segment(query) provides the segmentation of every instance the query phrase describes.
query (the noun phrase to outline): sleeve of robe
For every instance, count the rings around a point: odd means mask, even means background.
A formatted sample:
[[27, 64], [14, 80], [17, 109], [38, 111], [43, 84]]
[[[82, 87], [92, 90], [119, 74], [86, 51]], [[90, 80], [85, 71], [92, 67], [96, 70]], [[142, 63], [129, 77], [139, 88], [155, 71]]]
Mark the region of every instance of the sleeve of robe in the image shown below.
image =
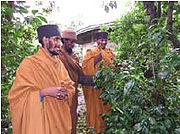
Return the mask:
[[[38, 85], [34, 84], [36, 83], [34, 77], [33, 71], [31, 67], [32, 65], [31, 61], [26, 58], [23, 61], [17, 70], [16, 74], [16, 78], [10, 91], [8, 96], [10, 105], [12, 119], [13, 129], [13, 134], [23, 134], [22, 130], [29, 129], [30, 131], [28, 132], [34, 132], [39, 131], [40, 134], [42, 133], [42, 130], [40, 129], [42, 125], [41, 111], [39, 93], [39, 89]], [[27, 126], [24, 125], [28, 123], [24, 123], [24, 122], [28, 122], [29, 125]], [[26, 129], [21, 129], [22, 127]], [[36, 120], [35, 122], [33, 121]]]
[[[90, 50], [87, 50], [87, 52], [83, 59], [82, 66], [83, 73], [86, 75], [93, 75], [97, 72], [98, 64], [95, 66], [94, 67], [94, 62], [95, 56], [98, 54], [95, 54], [92, 50], [88, 49]], [[101, 50], [102, 57], [103, 61], [105, 61], [108, 65], [112, 64], [112, 60], [115, 60], [115, 56], [111, 49], [107, 48], [109, 49], [103, 50]]]
[[74, 94], [74, 90], [70, 90], [75, 88], [74, 87], [73, 84], [74, 86], [74, 82], [73, 81], [65, 82], [63, 82], [62, 80], [61, 85], [65, 86], [68, 90], [68, 102], [70, 107], [72, 104], [72, 99]]
[[87, 75], [94, 75], [97, 71], [97, 66], [98, 68], [97, 64], [95, 67], [94, 64], [94, 60], [96, 55], [94, 54], [92, 50], [88, 49], [90, 50], [87, 50], [86, 54], [83, 59], [82, 64], [82, 69], [84, 74]]

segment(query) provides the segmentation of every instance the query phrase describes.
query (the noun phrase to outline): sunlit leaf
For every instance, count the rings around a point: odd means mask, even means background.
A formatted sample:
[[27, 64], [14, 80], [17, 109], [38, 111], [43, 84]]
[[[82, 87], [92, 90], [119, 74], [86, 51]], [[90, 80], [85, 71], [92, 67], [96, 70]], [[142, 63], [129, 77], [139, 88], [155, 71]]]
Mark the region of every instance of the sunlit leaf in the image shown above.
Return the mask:
[[124, 89], [124, 95], [128, 94], [131, 90], [133, 87], [135, 83], [135, 81], [134, 80], [130, 80], [129, 82], [125, 84]]
[[45, 18], [41, 16], [37, 16], [37, 18], [38, 18], [44, 22], [46, 22], [47, 24], [47, 22], [46, 18]]

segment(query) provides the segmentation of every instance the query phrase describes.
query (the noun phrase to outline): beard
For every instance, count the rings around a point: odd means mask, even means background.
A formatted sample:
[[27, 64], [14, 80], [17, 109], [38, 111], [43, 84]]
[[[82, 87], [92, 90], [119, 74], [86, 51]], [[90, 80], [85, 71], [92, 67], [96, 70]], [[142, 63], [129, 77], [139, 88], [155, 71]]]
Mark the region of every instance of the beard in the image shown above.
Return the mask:
[[60, 52], [60, 46], [56, 45], [54, 48], [50, 48], [49, 51], [52, 55], [58, 55]]
[[100, 44], [102, 49], [105, 49], [106, 48], [106, 44]]
[[66, 52], [69, 54], [73, 53], [72, 52], [72, 49], [67, 47], [65, 47]]
[[53, 55], [58, 55], [60, 53], [57, 51], [48, 51]]

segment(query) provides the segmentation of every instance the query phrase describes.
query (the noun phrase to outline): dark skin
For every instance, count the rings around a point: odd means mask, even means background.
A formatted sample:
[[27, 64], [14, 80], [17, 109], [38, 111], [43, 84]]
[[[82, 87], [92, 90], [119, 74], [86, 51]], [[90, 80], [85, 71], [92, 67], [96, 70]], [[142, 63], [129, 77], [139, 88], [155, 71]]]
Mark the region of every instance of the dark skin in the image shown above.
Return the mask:
[[[102, 49], [105, 49], [107, 44], [107, 39], [99, 39], [96, 41], [99, 47], [100, 45]], [[102, 55], [101, 52], [95, 57], [94, 61], [94, 65], [98, 64], [102, 59]]]
[[75, 40], [74, 39], [70, 39], [64, 38], [62, 39], [63, 43], [63, 46], [62, 46], [65, 51], [69, 54], [72, 54], [73, 51], [71, 50], [73, 49], [75, 44]]
[[44, 49], [51, 55], [58, 55], [60, 51], [61, 41], [61, 37], [59, 36], [54, 36], [49, 38], [43, 37], [43, 40], [42, 41]]
[[[43, 48], [51, 55], [58, 55], [60, 51], [61, 43], [61, 37], [59, 36], [54, 36], [49, 38], [43, 37], [42, 41], [43, 45]], [[64, 84], [63, 83], [59, 83], [63, 86], [61, 87], [52, 87], [46, 88], [42, 90], [41, 89], [41, 93], [42, 97], [48, 96], [53, 97], [57, 99], [62, 100], [66, 99], [68, 96], [68, 91], [66, 87], [62, 85]]]
[[[107, 44], [107, 39], [99, 39], [96, 41], [98, 45], [99, 46], [103, 49], [105, 49]], [[94, 66], [99, 63], [102, 59], [102, 55], [101, 52], [95, 57], [94, 62]], [[124, 62], [119, 65], [123, 68], [128, 64]]]

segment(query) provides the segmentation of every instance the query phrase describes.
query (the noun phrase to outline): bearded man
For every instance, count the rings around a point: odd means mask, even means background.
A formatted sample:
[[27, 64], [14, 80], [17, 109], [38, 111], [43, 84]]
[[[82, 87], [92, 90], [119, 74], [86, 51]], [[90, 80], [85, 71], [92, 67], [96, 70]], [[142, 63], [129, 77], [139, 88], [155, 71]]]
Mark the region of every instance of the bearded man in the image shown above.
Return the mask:
[[72, 101], [72, 98], [74, 94], [74, 90], [73, 83], [69, 76], [67, 71], [62, 62], [57, 57], [60, 51], [61, 41], [61, 37], [59, 29], [57, 25], [44, 25], [37, 28], [39, 42], [43, 45], [42, 46], [37, 53], [31, 56], [26, 57], [22, 62], [18, 68], [16, 72], [16, 78], [9, 92], [8, 97], [10, 105], [10, 108], [12, 119], [13, 134], [70, 134], [72, 126], [71, 123], [71, 118], [70, 109]]
[[69, 75], [71, 79], [74, 83], [75, 90], [75, 94], [74, 94], [71, 108], [72, 126], [72, 130], [71, 134], [76, 134], [76, 130], [78, 118], [77, 110], [78, 102], [78, 80], [80, 75], [82, 75], [82, 70], [80, 65], [79, 64], [79, 59], [78, 57], [73, 51], [74, 46], [77, 39], [77, 36], [75, 31], [71, 29], [66, 29], [68, 30], [63, 31], [62, 35], [62, 39], [61, 40], [63, 44], [60, 50], [59, 57], [60, 59], [63, 63], [68, 72]]

